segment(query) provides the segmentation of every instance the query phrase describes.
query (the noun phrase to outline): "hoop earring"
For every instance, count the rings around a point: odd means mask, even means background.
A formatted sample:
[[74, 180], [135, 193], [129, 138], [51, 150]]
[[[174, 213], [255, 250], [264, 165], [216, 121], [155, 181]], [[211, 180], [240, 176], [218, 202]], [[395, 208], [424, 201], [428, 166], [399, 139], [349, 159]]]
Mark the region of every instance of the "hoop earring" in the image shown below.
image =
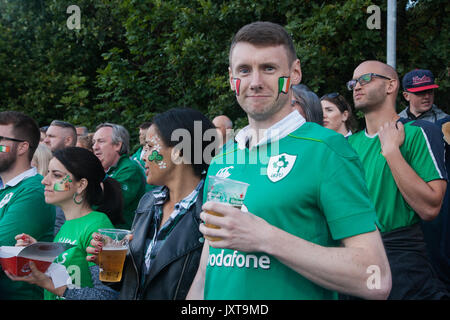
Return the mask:
[[83, 198], [82, 197], [80, 201], [75, 200], [77, 199], [75, 198], [79, 195], [76, 191], [73, 196], [73, 200], [75, 204], [79, 205], [83, 202]]

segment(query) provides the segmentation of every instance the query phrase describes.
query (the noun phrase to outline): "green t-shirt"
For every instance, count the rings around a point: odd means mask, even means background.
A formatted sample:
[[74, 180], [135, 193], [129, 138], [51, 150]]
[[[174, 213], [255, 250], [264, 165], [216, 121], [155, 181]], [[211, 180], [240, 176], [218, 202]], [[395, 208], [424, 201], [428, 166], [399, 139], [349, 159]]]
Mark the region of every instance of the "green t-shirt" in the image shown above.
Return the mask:
[[123, 215], [125, 222], [124, 224], [120, 224], [115, 227], [130, 230], [134, 217], [135, 211], [139, 202], [145, 191], [145, 176], [139, 165], [134, 160], [129, 159], [128, 155], [124, 154], [120, 158], [117, 164], [109, 169], [107, 173], [109, 176], [117, 181], [121, 184], [123, 200]]
[[[271, 224], [293, 235], [322, 246], [331, 247], [340, 245], [340, 239], [376, 230], [376, 215], [369, 197], [360, 161], [343, 136], [313, 123], [308, 122], [280, 140], [259, 147], [239, 149], [236, 144], [227, 143], [224, 152], [213, 159], [208, 171], [208, 175], [215, 175], [244, 182], [249, 184], [244, 204], [248, 211], [262, 218]], [[312, 282], [266, 253], [254, 252], [247, 253], [226, 249], [217, 249], [210, 247], [204, 294], [206, 299], [337, 299], [337, 294]], [[205, 199], [208, 191], [205, 187]]]
[[[4, 189], [0, 190], [0, 246], [14, 246], [16, 242], [15, 236], [21, 233], [25, 233], [40, 241], [52, 241], [55, 218], [55, 207], [45, 203], [44, 194], [44, 187], [41, 183], [43, 176], [36, 174], [22, 180], [14, 186], [6, 185]], [[14, 282], [9, 279], [3, 271], [0, 271], [0, 300], [9, 299], [17, 300], [28, 299], [43, 299], [43, 292], [42, 288], [23, 282]]]
[[[403, 227], [409, 226], [419, 222], [420, 218], [406, 202], [396, 184], [389, 167], [384, 157], [381, 153], [381, 146], [378, 135], [368, 136], [364, 130], [349, 137], [348, 141], [358, 154], [363, 164], [370, 196], [375, 206], [380, 225], [379, 226], [381, 232], [388, 232]], [[403, 156], [406, 161], [419, 176], [426, 182], [437, 179], [443, 179], [433, 159], [433, 155], [426, 138], [421, 128], [413, 125], [413, 121], [404, 125], [405, 135], [405, 140], [400, 149]]]
[[[96, 232], [101, 228], [114, 228], [106, 214], [92, 210], [92, 212], [82, 217], [75, 219], [66, 221], [61, 228], [55, 237], [54, 242], [69, 243], [75, 245], [58, 256], [54, 262], [64, 265], [72, 279], [72, 283], [76, 288], [93, 287], [89, 266], [94, 264], [86, 261], [86, 249], [90, 244], [92, 233]], [[52, 300], [59, 298], [52, 293], [45, 290], [45, 300]]]

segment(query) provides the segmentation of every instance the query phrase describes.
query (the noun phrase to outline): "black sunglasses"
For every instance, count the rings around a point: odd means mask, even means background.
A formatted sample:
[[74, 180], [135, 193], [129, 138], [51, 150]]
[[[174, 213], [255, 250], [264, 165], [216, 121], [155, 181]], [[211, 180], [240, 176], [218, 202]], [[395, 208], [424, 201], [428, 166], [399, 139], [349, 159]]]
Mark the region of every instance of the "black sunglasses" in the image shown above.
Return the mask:
[[373, 77], [383, 78], [384, 79], [388, 80], [392, 80], [392, 79], [385, 76], [374, 73], [368, 73], [366, 74], [365, 74], [356, 79], [353, 79], [347, 82], [347, 89], [350, 91], [352, 91], [358, 82], [359, 82], [361, 86], [362, 86], [372, 81]]
[[[344, 97], [337, 92], [333, 92], [333, 93], [326, 94], [320, 98], [320, 101], [326, 100], [336, 105], [341, 112], [343, 112], [347, 110], [350, 111], [350, 107], [346, 102]], [[329, 99], [334, 99], [332, 100], [327, 100]]]
[[322, 100], [326, 98], [328, 98], [333, 99], [338, 97], [339, 96], [341, 95], [337, 92], [333, 92], [333, 93], [326, 94], [321, 97], [320, 100]]
[[27, 140], [24, 140], [13, 138], [2, 136], [0, 136], [0, 141], [5, 140], [13, 141], [18, 142], [24, 142]]

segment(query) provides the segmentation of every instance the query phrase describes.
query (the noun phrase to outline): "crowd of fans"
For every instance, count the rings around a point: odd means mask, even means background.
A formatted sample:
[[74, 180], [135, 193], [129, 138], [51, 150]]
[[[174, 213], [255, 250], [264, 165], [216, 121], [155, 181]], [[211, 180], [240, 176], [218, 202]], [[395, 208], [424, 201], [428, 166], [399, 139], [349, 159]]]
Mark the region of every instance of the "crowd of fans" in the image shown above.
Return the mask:
[[[272, 23], [256, 22], [243, 27], [234, 37], [230, 53], [230, 84], [240, 105], [248, 115], [249, 125], [235, 134], [232, 121], [224, 114], [211, 120], [193, 108], [173, 108], [139, 125], [139, 145], [135, 154], [130, 155], [130, 133], [122, 125], [108, 122], [99, 124], [93, 131], [57, 119], [41, 129], [31, 117], [16, 111], [0, 111], [0, 246], [24, 246], [40, 241], [69, 242], [76, 245], [54, 260], [71, 271], [72, 283], [55, 287], [50, 277], [31, 264], [31, 275], [20, 277], [0, 271], [0, 299], [366, 299], [448, 299], [450, 287], [450, 234], [448, 178], [449, 162], [449, 116], [434, 104], [434, 94], [438, 86], [430, 70], [413, 69], [402, 77], [403, 96], [410, 105], [398, 115], [394, 110], [401, 79], [393, 68], [379, 61], [365, 61], [355, 67], [353, 78], [342, 85], [353, 92], [353, 106], [339, 92], [325, 93], [320, 97], [302, 83], [300, 66], [290, 38], [282, 27]], [[98, 253], [102, 250], [102, 240], [96, 231], [100, 228], [130, 229], [133, 236], [120, 284], [99, 281]], [[205, 202], [207, 175], [221, 176], [250, 183], [245, 215], [239, 209]], [[279, 143], [279, 154], [269, 154], [269, 164], [259, 162], [253, 167], [247, 161], [239, 162], [275, 142]], [[190, 136], [189, 149], [179, 148], [180, 141], [172, 139], [179, 128]], [[260, 261], [258, 267], [239, 267], [250, 252]], [[370, 266], [377, 266], [380, 275], [370, 287], [367, 281]], [[364, 113], [365, 128], [359, 129], [355, 111]], [[269, 178], [270, 166], [277, 167], [277, 178]], [[251, 129], [263, 129], [270, 133], [254, 136]], [[219, 236], [222, 240], [214, 242], [206, 240], [204, 236]], [[279, 84], [286, 77], [290, 82], [287, 90]], [[202, 222], [218, 225], [218, 229], [207, 228]], [[214, 133], [209, 141], [204, 138], [211, 129]], [[208, 211], [219, 212], [223, 217], [211, 216]]]

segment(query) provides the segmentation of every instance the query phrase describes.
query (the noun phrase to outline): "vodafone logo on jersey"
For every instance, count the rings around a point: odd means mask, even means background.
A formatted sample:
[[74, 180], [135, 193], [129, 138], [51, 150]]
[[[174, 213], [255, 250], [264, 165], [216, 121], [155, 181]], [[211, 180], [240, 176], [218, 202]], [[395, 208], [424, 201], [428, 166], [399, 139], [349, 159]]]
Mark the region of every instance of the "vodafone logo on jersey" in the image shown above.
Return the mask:
[[270, 157], [267, 169], [267, 175], [269, 179], [273, 182], [279, 181], [287, 176], [293, 167], [297, 157], [296, 155], [291, 155], [284, 153], [274, 156]]
[[270, 269], [271, 261], [269, 256], [265, 255], [259, 256], [252, 254], [245, 253], [241, 253], [236, 250], [233, 251], [233, 253], [224, 254], [224, 248], [217, 254], [209, 254], [208, 265], [212, 267], [216, 266], [219, 267], [232, 267], [252, 269], [261, 269], [266, 270]]

